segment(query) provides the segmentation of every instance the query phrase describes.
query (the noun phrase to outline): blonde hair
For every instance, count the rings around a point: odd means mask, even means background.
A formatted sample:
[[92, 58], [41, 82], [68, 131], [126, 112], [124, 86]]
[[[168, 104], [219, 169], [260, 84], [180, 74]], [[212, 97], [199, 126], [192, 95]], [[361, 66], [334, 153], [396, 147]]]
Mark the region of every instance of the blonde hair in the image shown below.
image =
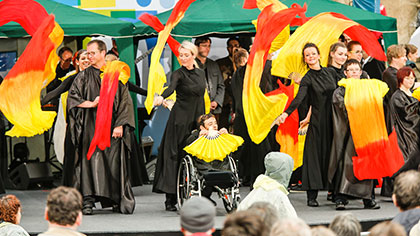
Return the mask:
[[389, 64], [391, 63], [393, 58], [398, 58], [404, 56], [406, 56], [406, 50], [404, 46], [402, 45], [392, 45], [388, 47], [386, 57], [387, 55], [387, 60]]
[[[178, 51], [182, 48], [189, 50], [194, 58], [195, 59], [198, 53], [198, 50], [196, 45], [189, 41], [185, 40], [186, 41], [183, 41], [178, 50]], [[194, 59], [194, 66], [197, 68], [199, 68], [197, 63]]]

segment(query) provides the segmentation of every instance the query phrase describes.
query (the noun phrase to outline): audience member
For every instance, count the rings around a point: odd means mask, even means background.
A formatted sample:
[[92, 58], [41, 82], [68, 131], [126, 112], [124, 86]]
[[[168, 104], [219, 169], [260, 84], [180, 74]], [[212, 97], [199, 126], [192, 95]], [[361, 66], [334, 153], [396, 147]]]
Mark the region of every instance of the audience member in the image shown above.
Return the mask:
[[293, 168], [293, 159], [288, 154], [277, 152], [270, 152], [265, 156], [264, 162], [266, 171], [264, 175], [259, 175], [255, 181], [253, 186], [254, 188], [242, 201], [238, 206], [238, 210], [246, 210], [253, 204], [256, 202], [267, 202], [272, 204], [276, 210], [279, 218], [292, 217], [298, 217], [295, 210], [287, 196], [288, 192], [287, 189]]
[[50, 192], [47, 198], [47, 205], [45, 209], [45, 218], [48, 222], [49, 226], [47, 231], [38, 235], [39, 236], [54, 236], [58, 235], [73, 236], [84, 236], [85, 234], [80, 233], [76, 231], [78, 227], [82, 222], [82, 196], [75, 188], [60, 186]]
[[309, 227], [302, 219], [298, 218], [287, 218], [279, 220], [277, 223], [276, 222], [273, 226], [270, 233], [270, 236], [311, 236], [311, 230]]
[[259, 201], [261, 202], [256, 202], [251, 205], [248, 209], [249, 210], [256, 213], [257, 214], [262, 218], [269, 232], [274, 224], [276, 222], [279, 220], [279, 216], [277, 211], [274, 205], [268, 202]]
[[221, 235], [224, 236], [266, 236], [269, 232], [261, 216], [258, 214], [250, 210], [244, 211], [238, 211], [231, 214], [227, 216], [224, 225]]
[[180, 218], [181, 232], [185, 235], [191, 236], [196, 235], [204, 236], [211, 235], [215, 230], [214, 226], [216, 213], [216, 209], [212, 202], [205, 198], [201, 197], [193, 197], [187, 200], [182, 206], [180, 210]]
[[420, 220], [416, 225], [415, 224], [411, 230], [410, 229], [409, 236], [420, 236]]
[[311, 228], [311, 235], [314, 236], [336, 236], [336, 233], [334, 232], [330, 229], [322, 225], [318, 226]]
[[420, 171], [409, 170], [411, 171], [404, 172], [397, 176], [394, 183], [394, 188], [392, 198], [395, 206], [399, 208], [400, 213], [396, 215], [392, 221], [401, 224], [404, 228], [407, 234], [408, 234], [413, 226], [419, 222], [420, 218]]
[[355, 216], [351, 213], [343, 213], [345, 214], [340, 214], [335, 217], [329, 226], [330, 229], [338, 236], [360, 236], [362, 229], [361, 225]]
[[19, 224], [21, 219], [21, 204], [19, 200], [16, 196], [12, 195], [7, 195], [2, 197], [0, 201], [0, 235], [5, 236], [30, 236]]
[[386, 222], [382, 222], [376, 225], [369, 230], [369, 236], [405, 236], [407, 235], [403, 228], [400, 224], [389, 221], [384, 221]]

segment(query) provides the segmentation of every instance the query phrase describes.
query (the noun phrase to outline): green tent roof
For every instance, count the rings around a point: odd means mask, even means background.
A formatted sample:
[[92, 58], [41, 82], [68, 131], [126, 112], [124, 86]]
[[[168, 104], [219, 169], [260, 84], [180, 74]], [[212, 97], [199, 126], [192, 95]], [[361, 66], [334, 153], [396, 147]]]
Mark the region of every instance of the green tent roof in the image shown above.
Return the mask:
[[[191, 4], [184, 17], [178, 25], [172, 31], [170, 35], [184, 37], [194, 37], [207, 34], [226, 34], [249, 33], [255, 33], [255, 29], [250, 20], [256, 19], [260, 12], [257, 8], [251, 10], [242, 8], [243, 0], [197, 0]], [[309, 1], [301, 0], [287, 0], [282, 2], [290, 7], [294, 3], [302, 5], [307, 2], [308, 8], [306, 16], [311, 17], [323, 12], [335, 12], [340, 13], [372, 30], [396, 34], [396, 19], [367, 11], [339, 3], [329, 0], [313, 0]], [[138, 36], [149, 36], [158, 34], [150, 27], [139, 21], [135, 26], [134, 34]], [[171, 10], [157, 15], [164, 25], [171, 14]]]
[[[132, 23], [109, 17], [73, 7], [50, 0], [35, 0], [38, 2], [45, 8], [47, 12], [55, 15], [56, 21], [63, 29], [66, 36], [75, 36], [98, 35], [105, 35], [114, 37], [123, 36], [131, 36], [134, 27]], [[0, 37], [20, 37], [28, 35], [18, 23], [11, 22], [0, 27]]]

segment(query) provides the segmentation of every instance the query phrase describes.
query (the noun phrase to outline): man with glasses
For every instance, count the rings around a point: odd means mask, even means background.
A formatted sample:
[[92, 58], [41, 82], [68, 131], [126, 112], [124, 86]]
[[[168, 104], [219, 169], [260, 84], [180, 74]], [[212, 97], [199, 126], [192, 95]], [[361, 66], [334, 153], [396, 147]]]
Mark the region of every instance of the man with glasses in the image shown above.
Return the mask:
[[208, 58], [211, 46], [211, 40], [208, 36], [204, 36], [195, 39], [195, 44], [198, 50], [198, 54], [196, 58], [196, 61], [200, 69], [204, 70], [206, 75], [207, 89], [210, 98], [211, 104], [210, 108], [212, 113], [217, 115], [221, 113], [224, 98], [225, 88], [222, 75], [219, 68], [218, 64], [214, 61]]
[[[106, 47], [104, 41], [94, 40], [87, 44], [87, 51], [91, 66], [80, 72], [75, 79], [69, 91], [67, 108], [68, 120], [68, 125], [66, 141], [66, 155], [64, 163], [64, 184], [78, 189], [83, 197], [83, 214], [89, 215], [93, 214], [94, 203], [100, 201], [103, 208], [112, 207], [114, 212], [119, 212], [125, 214], [131, 214], [134, 210], [135, 202], [130, 182], [128, 178], [127, 163], [129, 159], [131, 143], [129, 132], [135, 128], [133, 105], [127, 86], [119, 82], [113, 104], [111, 130], [112, 134], [110, 146], [102, 151], [97, 147], [90, 160], [87, 160], [87, 153], [95, 132], [95, 128], [101, 85], [101, 78], [105, 64]], [[74, 147], [73, 151], [69, 151], [69, 147]]]

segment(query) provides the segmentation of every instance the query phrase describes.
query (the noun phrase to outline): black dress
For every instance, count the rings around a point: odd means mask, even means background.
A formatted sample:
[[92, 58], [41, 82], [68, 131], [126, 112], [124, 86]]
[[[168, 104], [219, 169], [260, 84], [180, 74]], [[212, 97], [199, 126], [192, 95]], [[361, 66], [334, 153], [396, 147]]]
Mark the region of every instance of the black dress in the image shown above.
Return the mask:
[[[257, 177], [265, 172], [264, 159], [267, 153], [271, 152], [271, 148], [268, 135], [259, 145], [252, 142], [248, 132], [247, 126], [245, 120], [243, 109], [242, 93], [243, 89], [243, 82], [246, 68], [245, 66], [240, 68], [233, 74], [232, 81], [232, 93], [235, 107], [234, 134], [240, 136], [244, 139], [244, 143], [235, 154], [235, 158], [239, 160], [238, 168], [240, 177], [244, 178], [244, 182], [248, 182], [251, 186]], [[267, 79], [262, 79], [260, 83], [260, 88], [263, 90], [267, 83], [262, 81], [267, 81]]]
[[419, 135], [420, 133], [420, 105], [418, 100], [411, 96], [409, 96], [399, 89], [397, 89], [392, 96], [390, 102], [390, 107], [392, 118], [397, 135], [399, 147], [403, 154], [405, 162], [409, 159], [410, 154], [414, 152], [418, 147], [420, 143]]
[[[7, 168], [8, 170], [7, 163], [7, 143], [5, 133], [6, 132], [5, 128], [5, 118], [4, 120], [3, 115], [0, 110], [0, 194], [5, 193], [5, 190], [3, 182], [3, 178], [7, 177]], [[2, 83], [3, 79], [0, 75], [0, 84]]]
[[333, 106], [333, 132], [334, 136], [331, 151], [330, 163], [328, 173], [328, 178], [331, 185], [330, 189], [333, 189], [336, 196], [343, 194], [370, 200], [373, 186], [373, 180], [365, 180], [359, 181], [354, 175], [352, 157], [357, 155], [352, 137], [348, 119], [347, 112], [344, 102], [345, 88], [343, 87], [338, 87], [333, 94], [332, 102]]
[[205, 114], [204, 96], [206, 84], [204, 71], [196, 68], [191, 71], [183, 67], [173, 72], [171, 78], [171, 82], [168, 88], [161, 94], [165, 98], [169, 96], [176, 90], [176, 101], [170, 113], [159, 149], [154, 181], [153, 188], [153, 192], [172, 194], [176, 194], [177, 173], [180, 160], [185, 152], [182, 150], [186, 145], [186, 140], [190, 134], [197, 126], [197, 120], [199, 116]]
[[103, 151], [97, 148], [93, 154], [90, 160], [87, 160], [87, 152], [94, 134], [97, 108], [80, 108], [76, 106], [86, 101], [93, 101], [100, 93], [101, 84], [100, 71], [94, 67], [90, 67], [79, 73], [75, 79], [69, 91], [67, 106], [68, 122], [68, 126], [65, 145], [71, 145], [65, 147], [64, 171], [63, 176], [65, 185], [74, 187], [80, 191], [83, 197], [95, 197], [97, 201], [101, 201], [103, 207], [108, 207], [118, 204], [121, 213], [131, 213], [134, 211], [135, 201], [128, 175], [128, 164], [132, 139], [131, 133], [135, 127], [134, 120], [133, 105], [126, 86], [119, 82], [118, 89], [114, 98], [111, 131], [116, 127], [123, 126], [123, 138], [111, 138], [111, 147], [107, 148]]
[[312, 107], [312, 113], [306, 137], [303, 157], [302, 176], [302, 186], [303, 190], [319, 190], [326, 189], [328, 181], [327, 177], [333, 133], [332, 124], [332, 95], [336, 87], [337, 75], [333, 69], [323, 67], [319, 70], [309, 70], [302, 79], [298, 93], [285, 112], [289, 115], [297, 108], [306, 97], [308, 105]]

